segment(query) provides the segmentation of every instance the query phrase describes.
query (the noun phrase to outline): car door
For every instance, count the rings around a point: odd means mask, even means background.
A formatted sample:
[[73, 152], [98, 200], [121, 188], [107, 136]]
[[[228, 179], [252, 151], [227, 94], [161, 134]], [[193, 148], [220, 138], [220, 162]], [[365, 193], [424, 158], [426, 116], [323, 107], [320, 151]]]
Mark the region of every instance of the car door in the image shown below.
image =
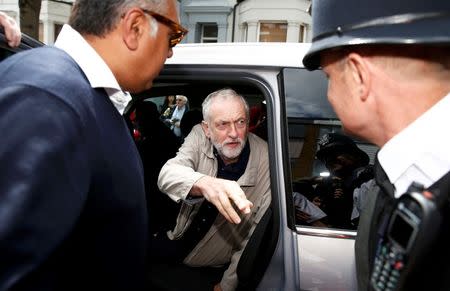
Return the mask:
[[[355, 229], [339, 229], [296, 224], [293, 194], [298, 179], [319, 174], [324, 168], [315, 157], [318, 142], [321, 136], [328, 132], [342, 132], [342, 127], [326, 98], [327, 81], [321, 71], [311, 72], [295, 66], [287, 68], [273, 66], [225, 65], [198, 64], [181, 58], [178, 62], [172, 61], [155, 81], [152, 89], [134, 96], [134, 103], [129, 109], [126, 115], [133, 112], [133, 107], [139, 101], [150, 101], [158, 105], [164, 96], [178, 94], [188, 96], [190, 108], [200, 109], [202, 100], [211, 92], [224, 87], [230, 87], [243, 94], [251, 106], [265, 102], [267, 113], [267, 141], [269, 146], [272, 199], [272, 204], [258, 235], [254, 236], [244, 252], [238, 267], [239, 285], [237, 290], [356, 290], [356, 285], [353, 250], [356, 233]], [[370, 145], [357, 141], [359, 146], [370, 153], [372, 158], [375, 152]], [[194, 52], [196, 47], [187, 47]]]
[[7, 43], [3, 28], [1, 26], [0, 29], [0, 62], [6, 58], [18, 52], [29, 49], [42, 46], [44, 45], [43, 43], [39, 41], [32, 38], [25, 34], [22, 34], [21, 42], [18, 47], [14, 48], [11, 48]]
[[[307, 191], [303, 183], [314, 178], [329, 175], [326, 168], [316, 157], [318, 143], [325, 134], [332, 132], [340, 133], [345, 135], [341, 124], [327, 100], [327, 81], [322, 71], [311, 72], [304, 69], [285, 68], [280, 75], [280, 82], [283, 86], [281, 91], [285, 101], [286, 126], [287, 130], [285, 134], [288, 156], [286, 162], [290, 165], [285, 168], [288, 187], [286, 187], [287, 215], [288, 226], [294, 234], [296, 256], [301, 290], [357, 290], [354, 254], [354, 245], [357, 225], [348, 229], [340, 228], [332, 228], [327, 225], [315, 226], [310, 223], [302, 223], [295, 219], [296, 208], [294, 206], [293, 192]], [[359, 140], [354, 140], [360, 149], [368, 154], [372, 164], [377, 147]], [[308, 196], [309, 202], [313, 202], [312, 196]]]
[[[225, 87], [231, 88], [242, 94], [249, 104], [250, 109], [259, 107], [264, 103], [267, 107], [267, 124], [271, 124], [274, 118], [273, 109], [274, 103], [278, 103], [277, 78], [278, 68], [260, 68], [245, 66], [198, 66], [184, 65], [167, 65], [155, 81], [151, 89], [141, 93], [133, 95], [133, 101], [125, 113], [125, 117], [129, 121], [130, 129], [133, 133], [140, 129], [136, 125], [136, 109], [148, 102], [153, 102], [157, 108], [166, 95], [183, 95], [188, 98], [189, 110], [186, 114], [194, 110], [201, 110], [201, 105], [205, 97], [212, 92]], [[241, 264], [239, 275], [240, 285], [237, 290], [252, 290], [256, 287], [271, 258], [278, 239], [279, 222], [278, 215], [278, 202], [272, 208], [276, 215], [269, 211], [263, 220], [266, 222], [267, 230], [262, 228], [263, 236], [269, 238], [260, 245], [261, 239], [251, 239], [256, 243], [251, 245], [248, 249], [256, 249], [255, 244], [259, 246], [255, 255], [246, 255], [245, 264]], [[274, 127], [268, 126], [260, 138], [268, 139], [270, 156], [273, 156], [274, 145], [279, 143], [274, 141]], [[280, 181], [276, 179], [275, 163], [271, 163], [270, 171], [275, 179], [271, 179], [271, 188], [276, 189]], [[150, 208], [158, 208], [149, 211], [154, 213], [164, 208], [152, 198]], [[272, 189], [272, 201], [278, 201], [278, 191]], [[133, 134], [137, 143], [144, 137], [140, 134]], [[144, 174], [149, 168], [144, 158]], [[152, 151], [149, 146], [140, 153], [145, 155], [145, 151]], [[179, 126], [183, 126], [185, 121], [183, 117]], [[155, 153], [150, 153], [154, 161]], [[159, 174], [157, 169], [154, 174]], [[277, 285], [276, 290], [281, 290]], [[148, 193], [149, 197], [154, 194]], [[276, 275], [281, 274], [278, 270]]]

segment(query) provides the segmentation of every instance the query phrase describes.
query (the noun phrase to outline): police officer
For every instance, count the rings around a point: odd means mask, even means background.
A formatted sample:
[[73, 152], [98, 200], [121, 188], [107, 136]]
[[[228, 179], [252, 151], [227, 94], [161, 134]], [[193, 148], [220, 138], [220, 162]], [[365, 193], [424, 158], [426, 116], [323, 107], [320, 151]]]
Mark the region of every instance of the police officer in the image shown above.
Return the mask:
[[[450, 119], [450, 0], [425, 1], [421, 0], [381, 0], [377, 1], [361, 0], [315, 0], [313, 4], [313, 43], [303, 62], [308, 69], [322, 67], [329, 79], [328, 98], [342, 122], [346, 131], [380, 146], [375, 167], [376, 180], [382, 190], [370, 196], [374, 198], [366, 207], [360, 219], [358, 237], [355, 245], [359, 288], [366, 291], [377, 242], [377, 231], [380, 227], [382, 217], [394, 200], [402, 195], [414, 180], [429, 188], [450, 170], [450, 136], [447, 129]], [[443, 281], [422, 279], [434, 272], [449, 272], [448, 260], [439, 261], [436, 257], [438, 267], [420, 272], [424, 277], [413, 287], [431, 290], [444, 289]], [[448, 250], [444, 251], [443, 258], [448, 257]]]

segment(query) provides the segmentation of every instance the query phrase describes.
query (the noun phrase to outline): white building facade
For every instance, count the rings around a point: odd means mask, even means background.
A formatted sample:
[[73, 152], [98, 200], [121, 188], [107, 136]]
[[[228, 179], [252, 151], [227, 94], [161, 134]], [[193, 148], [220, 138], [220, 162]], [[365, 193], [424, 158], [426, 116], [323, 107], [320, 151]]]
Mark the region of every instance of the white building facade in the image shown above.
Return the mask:
[[310, 12], [311, 0], [197, 0], [181, 0], [180, 11], [181, 21], [190, 31], [185, 41], [189, 43], [194, 42], [311, 42], [311, 17]]
[[[311, 0], [178, 0], [181, 23], [190, 31], [183, 43], [214, 42], [311, 42], [311, 17], [310, 12]], [[72, 5], [75, 0], [43, 0], [40, 13], [39, 39], [47, 44], [53, 44], [63, 24], [67, 23]], [[20, 23], [18, 0], [0, 0], [0, 10], [6, 12]]]
[[[39, 31], [39, 40], [47, 44], [53, 44], [63, 24], [67, 23], [74, 0], [43, 0], [41, 5]], [[0, 10], [6, 12], [16, 20], [20, 25], [20, 14], [18, 0], [0, 0]]]

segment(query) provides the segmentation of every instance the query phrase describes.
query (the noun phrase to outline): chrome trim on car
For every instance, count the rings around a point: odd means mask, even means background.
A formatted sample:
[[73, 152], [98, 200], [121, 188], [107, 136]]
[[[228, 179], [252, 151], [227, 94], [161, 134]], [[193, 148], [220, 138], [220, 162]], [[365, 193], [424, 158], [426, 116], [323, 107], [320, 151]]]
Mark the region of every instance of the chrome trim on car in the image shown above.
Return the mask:
[[342, 230], [332, 229], [322, 228], [297, 226], [296, 229], [298, 234], [303, 235], [315, 236], [320, 237], [336, 238], [347, 239], [355, 239], [356, 237], [356, 231], [348, 230]]

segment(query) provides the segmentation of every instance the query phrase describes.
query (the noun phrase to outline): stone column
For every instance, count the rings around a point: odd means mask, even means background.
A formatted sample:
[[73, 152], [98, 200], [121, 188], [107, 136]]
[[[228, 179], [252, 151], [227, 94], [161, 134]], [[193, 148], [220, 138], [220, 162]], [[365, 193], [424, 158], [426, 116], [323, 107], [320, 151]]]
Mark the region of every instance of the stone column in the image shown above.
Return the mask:
[[238, 29], [239, 28], [235, 33], [235, 42], [246, 42], [247, 40], [247, 33], [248, 33], [247, 29], [247, 25], [246, 23], [242, 23], [238, 25]]
[[54, 43], [55, 39], [54, 38], [54, 22], [47, 19], [42, 19], [43, 25], [43, 42], [49, 45], [55, 44]]
[[288, 21], [287, 34], [286, 42], [299, 42], [300, 24], [299, 22], [292, 21]]
[[183, 41], [183, 43], [194, 43], [195, 41], [195, 37], [197, 32], [196, 29], [196, 23], [192, 23], [190, 22], [187, 28], [189, 31], [189, 33], [188, 33]]
[[248, 21], [247, 24], [247, 42], [257, 42], [259, 41], [258, 34], [258, 22], [256, 21]]
[[218, 31], [218, 36], [217, 41], [218, 43], [222, 42], [226, 42], [227, 32], [227, 24], [225, 23], [217, 23]]
[[305, 23], [305, 42], [311, 42], [312, 40], [312, 32], [311, 25], [306, 25]]

